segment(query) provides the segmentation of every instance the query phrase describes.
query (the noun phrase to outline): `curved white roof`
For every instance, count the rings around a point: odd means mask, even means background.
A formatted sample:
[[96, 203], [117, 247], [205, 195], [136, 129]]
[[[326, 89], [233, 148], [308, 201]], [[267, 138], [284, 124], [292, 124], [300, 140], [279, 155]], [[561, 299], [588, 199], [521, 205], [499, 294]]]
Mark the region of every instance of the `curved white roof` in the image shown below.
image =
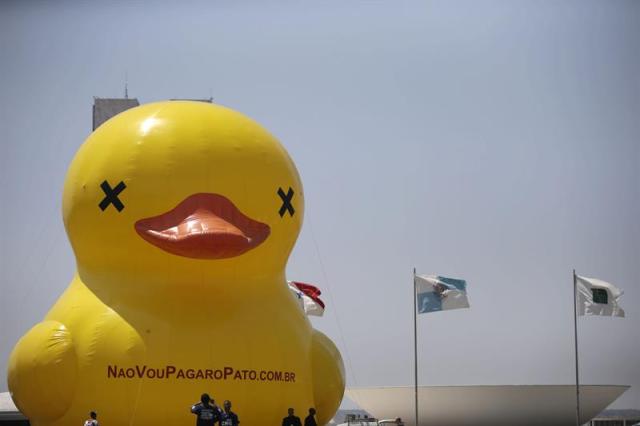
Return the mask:
[[0, 420], [20, 420], [25, 418], [18, 410], [12, 400], [9, 392], [0, 393]]
[[[420, 425], [457, 426], [564, 426], [575, 425], [576, 402], [574, 385], [499, 385], [497, 386], [422, 386], [418, 388]], [[346, 394], [363, 409], [378, 418], [392, 418], [401, 417], [407, 425], [415, 424], [414, 407], [414, 387], [367, 387], [346, 389]], [[580, 385], [581, 419], [583, 424], [597, 415], [629, 388], [629, 386], [611, 385]]]

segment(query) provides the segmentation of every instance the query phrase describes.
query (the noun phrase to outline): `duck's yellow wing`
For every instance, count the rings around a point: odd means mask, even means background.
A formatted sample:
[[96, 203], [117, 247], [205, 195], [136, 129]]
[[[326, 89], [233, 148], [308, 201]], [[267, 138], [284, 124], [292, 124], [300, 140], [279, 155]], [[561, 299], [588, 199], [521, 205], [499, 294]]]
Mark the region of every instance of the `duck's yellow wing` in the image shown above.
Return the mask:
[[57, 321], [47, 320], [36, 325], [20, 339], [10, 356], [8, 367], [8, 383], [12, 394], [12, 398], [21, 412], [35, 424], [39, 421], [52, 421], [64, 415], [72, 401], [76, 386], [77, 368], [77, 357], [71, 334], [63, 324]]
[[342, 400], [345, 386], [344, 368], [342, 359], [339, 351], [330, 339], [322, 333], [313, 329], [312, 344], [312, 352], [313, 384], [315, 406], [319, 424], [327, 424], [337, 410]]

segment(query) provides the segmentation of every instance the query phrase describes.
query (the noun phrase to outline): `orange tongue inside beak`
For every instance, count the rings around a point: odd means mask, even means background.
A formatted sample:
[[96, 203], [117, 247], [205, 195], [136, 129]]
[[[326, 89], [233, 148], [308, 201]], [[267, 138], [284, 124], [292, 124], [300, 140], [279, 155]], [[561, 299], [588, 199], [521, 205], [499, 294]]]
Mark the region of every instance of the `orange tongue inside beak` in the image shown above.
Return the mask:
[[[215, 233], [232, 236], [237, 236], [245, 239], [247, 238], [242, 231], [231, 223], [226, 221], [220, 217], [209, 211], [204, 209], [198, 209], [178, 225], [159, 232], [158, 233], [173, 239], [185, 238], [191, 235], [197, 235], [205, 233]], [[149, 231], [153, 233], [158, 231]]]

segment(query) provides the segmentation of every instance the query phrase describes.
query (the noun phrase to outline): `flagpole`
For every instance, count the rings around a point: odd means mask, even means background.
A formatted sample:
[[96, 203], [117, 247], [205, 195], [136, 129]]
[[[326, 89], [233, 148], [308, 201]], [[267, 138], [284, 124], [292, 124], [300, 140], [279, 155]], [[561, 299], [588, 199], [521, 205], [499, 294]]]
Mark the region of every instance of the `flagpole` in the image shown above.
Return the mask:
[[415, 422], [416, 426], [419, 426], [418, 418], [418, 369], [417, 346], [417, 307], [416, 284], [416, 269], [414, 266], [413, 271], [413, 301], [414, 307], [413, 311], [414, 321], [414, 394], [415, 402]]
[[576, 426], [581, 426], [580, 419], [580, 406], [579, 383], [579, 372], [578, 349], [578, 344], [577, 321], [577, 282], [575, 268], [573, 271], [573, 279], [574, 301], [574, 326], [575, 348], [575, 370], [576, 392]]

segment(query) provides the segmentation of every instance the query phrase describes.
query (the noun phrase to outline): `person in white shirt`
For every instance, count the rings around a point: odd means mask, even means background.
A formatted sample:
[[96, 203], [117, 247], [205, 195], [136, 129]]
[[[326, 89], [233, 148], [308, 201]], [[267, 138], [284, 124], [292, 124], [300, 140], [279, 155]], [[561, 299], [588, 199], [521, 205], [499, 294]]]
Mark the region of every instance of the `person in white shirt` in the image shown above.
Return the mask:
[[90, 413], [90, 419], [89, 419], [84, 422], [84, 426], [99, 426], [99, 423], [96, 418], [97, 418], [97, 416], [96, 412], [92, 411]]

